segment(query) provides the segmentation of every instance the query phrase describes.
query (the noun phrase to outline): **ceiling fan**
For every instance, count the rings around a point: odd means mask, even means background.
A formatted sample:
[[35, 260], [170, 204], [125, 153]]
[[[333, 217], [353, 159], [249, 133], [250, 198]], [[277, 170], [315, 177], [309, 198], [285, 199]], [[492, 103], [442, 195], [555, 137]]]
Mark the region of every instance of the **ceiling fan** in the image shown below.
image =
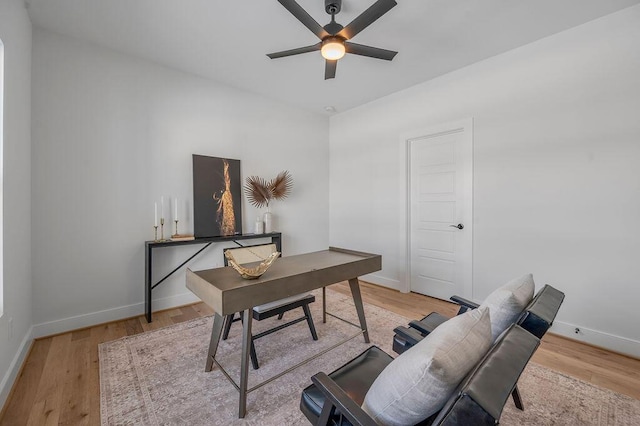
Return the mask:
[[322, 41], [313, 45], [267, 54], [268, 58], [275, 59], [320, 50], [322, 55], [325, 59], [325, 80], [334, 78], [336, 73], [337, 61], [347, 53], [355, 54], [369, 57], [391, 61], [397, 52], [350, 42], [349, 40], [397, 5], [396, 0], [378, 0], [366, 10], [345, 27], [335, 21], [335, 15], [341, 11], [342, 0], [325, 0], [325, 11], [331, 15], [331, 22], [323, 27], [316, 21], [294, 0], [278, 0], [286, 9]]

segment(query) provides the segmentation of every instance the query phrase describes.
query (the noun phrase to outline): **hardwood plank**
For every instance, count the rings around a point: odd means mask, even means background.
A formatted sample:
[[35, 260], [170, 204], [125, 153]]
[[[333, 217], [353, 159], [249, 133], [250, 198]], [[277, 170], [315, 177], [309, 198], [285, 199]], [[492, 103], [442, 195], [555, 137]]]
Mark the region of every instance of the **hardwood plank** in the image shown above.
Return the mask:
[[71, 340], [74, 341], [82, 339], [86, 339], [90, 334], [92, 329], [88, 328], [84, 328], [86, 329], [82, 329], [75, 331], [71, 331], [72, 335]]
[[144, 332], [144, 330], [141, 323], [138, 318], [132, 318], [124, 321], [124, 325], [126, 330], [127, 335], [131, 336], [132, 335], [138, 334]]
[[89, 374], [91, 361], [91, 341], [88, 334], [86, 338], [72, 341], [70, 346], [65, 379], [59, 424], [62, 425], [89, 425], [89, 420], [90, 403], [89, 386], [90, 384], [86, 376]]
[[186, 306], [179, 309], [180, 313], [179, 315], [175, 315], [171, 317], [173, 323], [178, 323], [186, 321], [200, 317], [200, 314], [191, 306]]
[[71, 340], [71, 332], [53, 337], [48, 353], [42, 375], [38, 385], [33, 409], [31, 411], [26, 425], [54, 425], [58, 424], [61, 411], [62, 393], [67, 368], [68, 357]]
[[169, 311], [161, 311], [153, 314], [153, 321], [150, 323], [146, 323], [146, 319], [142, 324], [142, 328], [146, 331], [154, 330], [168, 326], [173, 324], [170, 317], [170, 312], [174, 312], [174, 310]]
[[194, 309], [201, 317], [205, 316], [209, 316], [214, 314], [214, 310], [203, 302], [200, 302], [193, 305], [192, 305]]
[[52, 338], [35, 341], [14, 386], [3, 411], [0, 416], [0, 425], [5, 426], [26, 424], [35, 400], [36, 393], [35, 391], [38, 387], [51, 346]]

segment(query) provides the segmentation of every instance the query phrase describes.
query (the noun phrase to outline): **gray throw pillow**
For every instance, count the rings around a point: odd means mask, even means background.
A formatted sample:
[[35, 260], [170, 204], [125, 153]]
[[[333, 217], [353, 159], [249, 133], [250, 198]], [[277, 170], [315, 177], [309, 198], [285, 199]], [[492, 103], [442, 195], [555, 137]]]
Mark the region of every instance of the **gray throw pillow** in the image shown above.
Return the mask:
[[413, 425], [427, 418], [441, 409], [459, 383], [479, 361], [488, 350], [491, 344], [491, 330], [489, 309], [479, 308], [455, 317], [442, 324], [420, 342], [399, 356], [388, 365], [375, 380], [365, 397], [362, 407], [379, 425]]
[[514, 279], [503, 286], [493, 291], [480, 306], [483, 307], [488, 307], [491, 313], [491, 323], [493, 339], [495, 341], [499, 335], [518, 319], [519, 316], [532, 299], [535, 291], [535, 286], [532, 275], [530, 273]]

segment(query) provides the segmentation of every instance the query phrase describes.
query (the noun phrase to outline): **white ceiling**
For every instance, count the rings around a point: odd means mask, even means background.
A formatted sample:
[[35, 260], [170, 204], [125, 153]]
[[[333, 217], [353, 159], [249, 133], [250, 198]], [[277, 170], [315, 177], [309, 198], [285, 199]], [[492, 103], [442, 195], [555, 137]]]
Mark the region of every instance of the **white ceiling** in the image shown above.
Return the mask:
[[[398, 5], [377, 21], [354, 37], [353, 42], [399, 51], [392, 63], [350, 54], [338, 62], [336, 79], [324, 81], [324, 61], [318, 52], [271, 60], [264, 54], [317, 43], [318, 39], [275, 0], [28, 0], [27, 5], [33, 25], [105, 46], [319, 113], [325, 113], [324, 106], [333, 106], [340, 112], [449, 72], [638, 3], [639, 0], [397, 0]], [[336, 20], [345, 26], [376, 0], [343, 0], [343, 9]], [[324, 11], [324, 0], [297, 0], [323, 26], [331, 19]]]

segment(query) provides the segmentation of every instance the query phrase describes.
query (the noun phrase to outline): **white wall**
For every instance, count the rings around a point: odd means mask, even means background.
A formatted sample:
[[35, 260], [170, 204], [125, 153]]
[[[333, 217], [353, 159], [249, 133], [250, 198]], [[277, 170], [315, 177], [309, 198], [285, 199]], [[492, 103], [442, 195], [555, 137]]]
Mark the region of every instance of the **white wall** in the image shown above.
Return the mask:
[[[328, 119], [238, 90], [44, 30], [34, 28], [33, 77], [33, 229], [34, 335], [40, 335], [142, 313], [144, 305], [144, 241], [153, 238], [153, 205], [163, 195], [186, 200], [192, 216], [192, 154], [240, 159], [243, 178], [251, 174], [269, 178], [287, 168], [295, 179], [291, 197], [272, 203], [278, 231], [282, 231], [285, 256], [328, 247]], [[155, 309], [197, 300], [184, 286], [184, 268], [154, 291]], [[186, 259], [198, 246], [156, 250], [155, 281]], [[220, 246], [189, 266], [196, 269], [222, 265]], [[258, 211], [245, 202], [243, 208], [244, 228], [251, 233]], [[180, 220], [180, 232], [193, 231], [193, 219]], [[186, 203], [180, 216], [186, 219]], [[171, 230], [166, 223], [165, 237]]]
[[[30, 120], [31, 98], [31, 25], [22, 1], [14, 0], [0, 0], [0, 38], [3, 42], [5, 63], [4, 76], [3, 190], [2, 233], [3, 240], [2, 275], [4, 295], [4, 310], [0, 323], [0, 407], [2, 407], [15, 377], [29, 347], [31, 331], [31, 299], [32, 295], [31, 272], [30, 188], [31, 178], [30, 154], [31, 150]], [[9, 319], [13, 319], [11, 332], [9, 324]]]
[[[636, 6], [465, 68], [330, 118], [330, 243], [383, 254], [383, 271], [370, 279], [401, 290], [405, 285], [401, 279], [405, 254], [397, 250], [402, 244], [399, 188], [405, 173], [400, 168], [399, 135], [407, 131], [473, 117], [474, 121], [474, 298], [480, 300], [510, 278], [531, 271], [538, 285], [549, 283], [567, 293], [553, 331], [640, 357], [640, 315], [637, 306], [640, 295], [640, 172], [640, 6]], [[583, 334], [573, 335], [575, 325], [583, 329]]]

